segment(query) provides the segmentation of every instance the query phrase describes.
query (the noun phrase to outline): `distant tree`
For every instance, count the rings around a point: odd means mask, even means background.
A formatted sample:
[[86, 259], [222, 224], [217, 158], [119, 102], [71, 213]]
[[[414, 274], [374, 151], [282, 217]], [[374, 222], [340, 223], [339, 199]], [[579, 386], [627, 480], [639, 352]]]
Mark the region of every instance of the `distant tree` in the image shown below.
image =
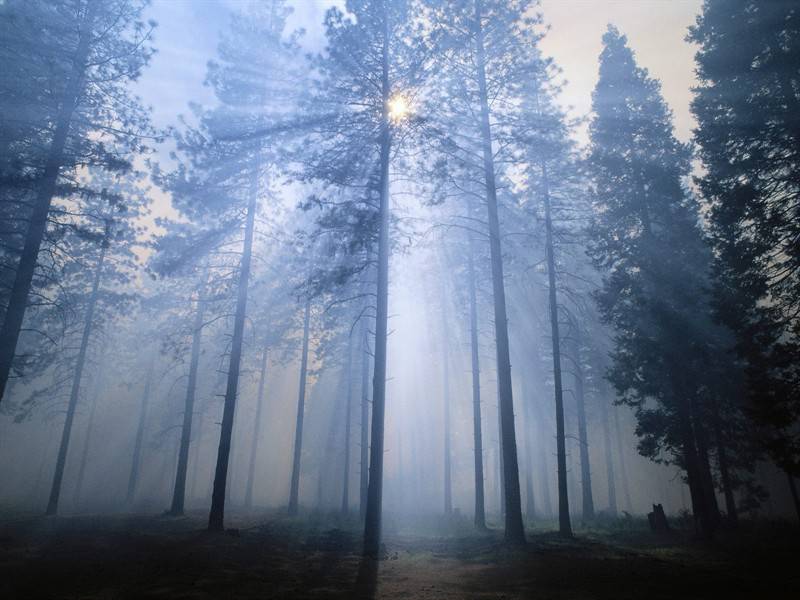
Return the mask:
[[[155, 365], [157, 354], [153, 354], [147, 361], [144, 372], [144, 376], [139, 403], [138, 418], [132, 451], [131, 464], [128, 479], [125, 498], [125, 504], [130, 507], [135, 499], [141, 471], [142, 457], [145, 439], [145, 431], [153, 396], [158, 386], [157, 375], [155, 371]], [[158, 345], [150, 350], [157, 353]]]
[[271, 257], [266, 269], [257, 274], [253, 287], [254, 309], [251, 319], [253, 323], [253, 334], [256, 344], [261, 347], [261, 355], [253, 365], [258, 374], [257, 395], [245, 493], [245, 507], [249, 509], [252, 505], [256, 475], [256, 465], [266, 398], [266, 382], [268, 375], [268, 364], [284, 364], [298, 352], [298, 341], [293, 335], [298, 328], [298, 313], [296, 303], [297, 286], [301, 283], [296, 260], [289, 260], [286, 255], [295, 256], [295, 248], [289, 244], [276, 244], [277, 249]]
[[[183, 514], [186, 497], [187, 470], [195, 423], [198, 390], [202, 388], [202, 358], [207, 352], [211, 360], [221, 359], [227, 348], [227, 342], [216, 343], [221, 324], [232, 310], [231, 278], [230, 263], [224, 249], [217, 255], [210, 240], [204, 236], [204, 222], [195, 223], [177, 222], [161, 218], [156, 221], [161, 232], [155, 239], [148, 266], [152, 281], [147, 282], [146, 299], [141, 316], [155, 325], [161, 339], [161, 349], [169, 365], [168, 370], [177, 369], [186, 380], [183, 408], [180, 412], [180, 435], [171, 505], [168, 513], [175, 516]], [[187, 259], [187, 253], [196, 252], [198, 256], [196, 260]], [[166, 418], [174, 417], [174, 413], [167, 413]], [[214, 243], [220, 241], [212, 235]]]
[[512, 161], [514, 136], [523, 123], [521, 105], [524, 85], [540, 68], [537, 48], [540, 18], [533, 10], [535, 2], [524, 0], [503, 1], [487, 0], [432, 0], [427, 2], [428, 18], [441, 35], [441, 55], [439, 59], [443, 72], [429, 102], [432, 112], [430, 127], [438, 142], [436, 149], [449, 169], [455, 169], [466, 175], [466, 179], [455, 180], [456, 186], [472, 192], [474, 186], [480, 186], [480, 199], [486, 203], [493, 295], [503, 473], [505, 528], [506, 540], [515, 543], [524, 543], [512, 388], [510, 354], [505, 293], [501, 214], [502, 205], [498, 197], [509, 175], [506, 164]]
[[[524, 101], [524, 119], [514, 134], [523, 157], [524, 180], [522, 209], [534, 218], [530, 226], [534, 238], [543, 246], [546, 271], [556, 413], [556, 430], [559, 509], [559, 531], [566, 536], [571, 536], [571, 528], [567, 487], [566, 440], [563, 373], [565, 357], [570, 359], [577, 413], [582, 484], [583, 518], [592, 518], [594, 513], [588, 459], [589, 447], [586, 433], [583, 364], [580, 357], [581, 343], [575, 316], [581, 312], [589, 293], [592, 275], [582, 252], [586, 245], [585, 228], [588, 211], [583, 174], [571, 134], [571, 124], [557, 102], [559, 70], [550, 59], [540, 58], [526, 83]], [[562, 331], [565, 324], [569, 326], [566, 334]]]
[[[209, 530], [222, 530], [224, 526], [224, 509], [234, 416], [241, 364], [245, 322], [252, 265], [256, 218], [260, 200], [269, 195], [270, 185], [278, 174], [275, 168], [279, 148], [264, 139], [264, 134], [285, 116], [297, 90], [293, 79], [297, 44], [294, 36], [284, 37], [285, 24], [290, 11], [281, 0], [274, 0], [266, 5], [253, 5], [249, 12], [233, 15], [230, 34], [224, 36], [219, 48], [219, 62], [209, 63], [208, 80], [221, 104], [215, 108], [204, 111], [198, 108], [199, 127], [176, 135], [179, 154], [187, 159], [190, 166], [182, 164], [173, 172], [166, 175], [157, 173], [163, 185], [171, 191], [177, 208], [194, 222], [195, 229], [184, 236], [185, 250], [178, 252], [178, 256], [202, 256], [212, 250], [219, 254], [223, 247], [229, 255], [232, 243], [242, 243], [239, 264], [226, 266], [236, 295], [227, 382], [209, 522]], [[244, 231], [244, 239], [237, 238]]]
[[486, 528], [483, 452], [483, 438], [481, 409], [479, 339], [478, 302], [476, 268], [476, 251], [473, 231], [468, 231], [467, 236], [467, 268], [466, 272], [468, 305], [470, 346], [470, 362], [472, 401], [473, 411], [474, 475], [475, 500], [474, 523], [477, 529], [481, 530]]
[[[67, 205], [51, 209], [60, 213], [73, 235], [84, 241], [83, 248], [84, 255], [74, 256], [76, 263], [71, 269], [75, 282], [69, 282], [77, 296], [75, 304], [82, 313], [78, 351], [72, 362], [71, 388], [51, 492], [46, 514], [56, 514], [58, 507], [62, 482], [76, 409], [79, 401], [89, 349], [96, 328], [129, 306], [134, 298], [130, 284], [135, 279], [138, 262], [134, 252], [142, 232], [139, 219], [145, 215], [149, 201], [145, 193], [138, 187], [140, 183], [137, 179], [124, 178], [108, 181], [97, 196], [86, 191], [78, 210]], [[100, 185], [105, 179], [99, 175], [93, 184]], [[74, 253], [78, 248], [74, 243], [71, 247]]]
[[189, 366], [178, 455], [174, 488], [169, 514], [173, 516], [183, 515], [184, 510], [187, 472], [194, 414], [194, 409], [201, 349], [202, 335], [206, 317], [208, 313], [208, 269], [203, 269], [195, 290], [192, 291], [194, 307], [190, 330], [191, 340]]
[[312, 298], [307, 296], [301, 299], [302, 311], [302, 345], [301, 350], [298, 395], [292, 467], [290, 482], [290, 491], [288, 511], [291, 516], [297, 515], [299, 508], [299, 491], [303, 433], [304, 423], [307, 381], [308, 377], [308, 367]]

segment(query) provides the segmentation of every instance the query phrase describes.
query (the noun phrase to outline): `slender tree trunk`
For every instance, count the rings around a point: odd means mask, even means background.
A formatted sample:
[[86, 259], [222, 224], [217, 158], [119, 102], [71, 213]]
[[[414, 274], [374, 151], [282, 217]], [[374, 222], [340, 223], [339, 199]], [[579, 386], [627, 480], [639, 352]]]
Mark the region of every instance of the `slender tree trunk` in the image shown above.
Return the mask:
[[294, 448], [288, 511], [290, 515], [298, 514], [299, 487], [302, 447], [302, 442], [307, 373], [309, 338], [309, 325], [311, 300], [307, 299], [305, 304], [302, 348], [299, 389]]
[[476, 528], [482, 530], [486, 528], [485, 513], [482, 430], [480, 384], [480, 374], [478, 336], [477, 298], [475, 280], [474, 257], [474, 243], [471, 234], [469, 238], [468, 261], [468, 283], [470, 323], [471, 368], [472, 378], [473, 420], [475, 506], [474, 523]]
[[446, 295], [444, 283], [445, 264], [442, 260], [441, 299], [441, 327], [443, 392], [444, 448], [443, 464], [444, 468], [443, 476], [444, 490], [444, 513], [448, 516], [452, 514], [452, 480], [451, 447], [450, 400], [450, 385], [449, 364], [448, 331], [446, 313]]
[[74, 503], [76, 506], [79, 504], [87, 465], [92, 431], [93, 431], [97, 404], [101, 389], [102, 375], [97, 373], [88, 423], [86, 428], [76, 484], [74, 496]]
[[709, 446], [705, 428], [696, 399], [692, 398], [690, 404], [692, 428], [696, 444], [701, 485], [703, 486], [703, 496], [707, 505], [707, 512], [712, 522], [713, 531], [717, 528], [722, 519], [716, 496], [716, 492], [712, 474], [709, 453]]
[[346, 517], [349, 513], [350, 462], [351, 432], [353, 389], [352, 381], [353, 377], [352, 371], [354, 343], [352, 331], [348, 339], [348, 353], [346, 369], [346, 376], [347, 380], [346, 385], [347, 390], [346, 395], [345, 428], [344, 451], [344, 462], [343, 485], [341, 513]]
[[213, 487], [211, 508], [208, 527], [210, 531], [222, 531], [224, 527], [224, 510], [232, 435], [241, 359], [251, 263], [255, 217], [258, 193], [258, 175], [256, 171], [253, 178], [247, 210], [242, 260], [240, 265], [236, 307], [231, 352], [224, 403], [219, 445]]
[[139, 475], [140, 461], [142, 451], [143, 439], [152, 384], [154, 365], [154, 360], [151, 361], [147, 371], [138, 424], [134, 445], [131, 467], [126, 496], [126, 504], [129, 505], [133, 502]]
[[[89, 53], [93, 26], [100, 4], [99, 0], [89, 0], [82, 22], [77, 48], [72, 60], [72, 69], [62, 97], [53, 136], [31, 215], [24, 244], [11, 289], [0, 335], [0, 401], [4, 394], [11, 371], [39, 253], [46, 229], [52, 199], [55, 193], [59, 172], [64, 161], [64, 151], [73, 116], [83, 89], [87, 58]], [[58, 490], [54, 501], [58, 501]]]
[[53, 515], [57, 513], [61, 487], [75, 413], [80, 394], [80, 389], [85, 362], [93, 327], [94, 316], [106, 253], [106, 239], [104, 239], [103, 244], [95, 270], [90, 296], [84, 320], [82, 336], [73, 379], [68, 407], [58, 455], [57, 458], [55, 472], [49, 499], [46, 514]]
[[[595, 516], [591, 479], [591, 469], [589, 457], [589, 448], [586, 417], [583, 367], [581, 362], [580, 343], [580, 338], [576, 337], [573, 347], [575, 366], [575, 394], [577, 407], [578, 429], [582, 495], [582, 519], [591, 521]], [[576, 336], [580, 336], [577, 325], [575, 331]]]
[[189, 495], [190, 500], [193, 501], [197, 498], [197, 487], [199, 467], [201, 452], [200, 453], [203, 435], [204, 425], [204, 410], [201, 408], [198, 421], [198, 427], [192, 462], [192, 468], [191, 481]]
[[568, 498], [578, 498], [580, 494], [579, 491], [579, 483], [578, 479], [580, 471], [579, 452], [570, 452], [569, 445], [571, 443], [575, 444], [575, 449], [579, 450], [577, 433], [573, 433], [571, 429], [572, 423], [570, 417], [570, 413], [567, 409], [565, 412], [565, 436], [567, 452], [567, 476]]
[[235, 463], [236, 459], [235, 444], [239, 442], [235, 434], [236, 434], [236, 414], [234, 414], [234, 419], [232, 428], [231, 445], [229, 453], [229, 466], [227, 474], [227, 480], [225, 486], [225, 504], [230, 506], [233, 502], [233, 493], [236, 488], [234, 484], [236, 474]]
[[245, 497], [245, 506], [248, 510], [252, 508], [255, 473], [255, 468], [261, 429], [264, 398], [264, 392], [268, 359], [268, 348], [266, 345], [263, 350], [259, 378], [257, 398], [257, 402], [251, 449], [248, 468], [248, 474]]
[[444, 474], [444, 511], [446, 515], [452, 515], [452, 474], [451, 451], [450, 399], [449, 372], [447, 361], [447, 356], [445, 351], [443, 370], [444, 368]]
[[610, 428], [608, 412], [608, 407], [606, 403], [606, 398], [600, 398], [599, 404], [601, 412], [601, 417], [604, 441], [604, 451], [606, 467], [608, 494], [608, 509], [611, 516], [616, 516], [618, 511], [617, 506], [614, 465], [612, 454]]
[[484, 172], [486, 188], [493, 290], [499, 402], [502, 433], [501, 437], [503, 462], [505, 497], [505, 539], [513, 543], [525, 543], [525, 534], [522, 518], [515, 428], [508, 329], [503, 271], [503, 264], [492, 143], [487, 86], [486, 80], [482, 6], [481, 0], [475, 1], [476, 42], [476, 62], [480, 101], [480, 119]]
[[386, 384], [388, 317], [390, 197], [389, 173], [392, 138], [388, 109], [391, 93], [389, 77], [389, 46], [390, 32], [388, 11], [384, 3], [383, 10], [384, 32], [382, 46], [382, 75], [381, 79], [382, 103], [380, 150], [380, 188], [378, 234], [378, 261], [376, 299], [375, 355], [373, 377], [372, 419], [368, 486], [364, 536], [364, 555], [374, 559], [379, 558], [381, 533], [384, 447], [384, 428]]
[[524, 434], [523, 439], [524, 443], [525, 465], [526, 505], [525, 513], [528, 521], [533, 521], [536, 516], [536, 510], [534, 494], [533, 475], [533, 457], [530, 438], [533, 430], [533, 421], [530, 408], [530, 397], [527, 386], [527, 380], [523, 378], [522, 387], [522, 393]]
[[540, 480], [542, 489], [543, 505], [544, 514], [549, 517], [553, 515], [553, 509], [551, 501], [551, 494], [549, 485], [551, 474], [548, 457], [549, 453], [546, 446], [543, 442], [545, 435], [544, 429], [542, 422], [540, 411], [537, 410], [538, 415], [537, 438], [537, 451], [540, 457]]
[[615, 406], [612, 411], [614, 419], [614, 423], [615, 435], [617, 443], [617, 450], [619, 459], [620, 477], [627, 510], [632, 513], [633, 508], [630, 493], [629, 483], [627, 475], [626, 464], [624, 456], [624, 448], [619, 420], [618, 411]]
[[497, 391], [498, 404], [497, 407], [497, 429], [498, 435], [497, 452], [498, 480], [499, 502], [499, 512], [502, 519], [505, 519], [506, 511], [506, 498], [505, 473], [503, 447], [502, 411], [499, 402], [499, 385]]
[[561, 360], [555, 268], [554, 245], [553, 247], [551, 208], [546, 165], [542, 164], [544, 206], [545, 210], [546, 244], [546, 254], [548, 277], [549, 306], [552, 342], [556, 416], [556, 425], [559, 519], [559, 531], [562, 536], [572, 537], [572, 533], [570, 517], [567, 484], [567, 464]]
[[197, 297], [192, 334], [192, 341], [190, 363], [184, 409], [182, 428], [178, 454], [178, 459], [171, 507], [169, 513], [174, 516], [183, 515], [185, 503], [185, 492], [194, 408], [204, 313], [204, 290], [206, 282], [205, 274]]
[[[174, 490], [174, 483], [173, 474], [177, 471], [181, 440], [179, 436], [174, 440], [174, 445], [165, 442], [164, 447], [164, 454], [166, 458], [163, 463], [164, 465], [163, 477], [159, 477], [159, 482], [164, 481], [166, 485], [166, 495]], [[164, 514], [170, 515], [169, 511]], [[173, 449], [168, 447], [173, 445]]]
[[362, 340], [363, 347], [361, 352], [362, 356], [361, 369], [361, 407], [360, 430], [360, 482], [359, 519], [364, 521], [366, 514], [368, 483], [369, 455], [369, 421], [370, 413], [369, 390], [369, 374], [370, 360], [369, 351], [368, 328], [365, 322], [363, 329]]

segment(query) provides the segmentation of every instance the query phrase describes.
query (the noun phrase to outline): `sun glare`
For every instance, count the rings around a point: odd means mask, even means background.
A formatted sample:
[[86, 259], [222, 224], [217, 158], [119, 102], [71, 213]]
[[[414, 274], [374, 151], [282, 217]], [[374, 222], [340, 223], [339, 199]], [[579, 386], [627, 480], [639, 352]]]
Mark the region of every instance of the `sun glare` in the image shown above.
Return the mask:
[[391, 120], [396, 122], [404, 119], [408, 116], [410, 109], [408, 102], [402, 95], [397, 95], [390, 99], [388, 104], [389, 108], [389, 117]]

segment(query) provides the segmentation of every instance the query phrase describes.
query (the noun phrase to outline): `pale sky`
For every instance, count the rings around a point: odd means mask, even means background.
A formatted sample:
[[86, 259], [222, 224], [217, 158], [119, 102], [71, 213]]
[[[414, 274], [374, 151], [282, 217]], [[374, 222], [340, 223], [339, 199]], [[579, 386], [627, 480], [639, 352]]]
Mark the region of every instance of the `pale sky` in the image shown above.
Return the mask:
[[590, 109], [592, 91], [597, 81], [598, 59], [601, 49], [601, 38], [609, 23], [617, 26], [628, 38], [639, 65], [648, 69], [651, 75], [662, 81], [662, 91], [667, 102], [674, 112], [676, 133], [682, 141], [689, 141], [694, 122], [690, 113], [691, 89], [695, 79], [693, 58], [695, 47], [684, 41], [687, 30], [701, 10], [702, 0], [542, 0], [541, 10], [545, 19], [553, 27], [542, 43], [544, 53], [553, 56], [564, 72], [564, 77], [569, 81], [562, 99], [564, 104], [575, 106], [574, 116], [587, 115]]

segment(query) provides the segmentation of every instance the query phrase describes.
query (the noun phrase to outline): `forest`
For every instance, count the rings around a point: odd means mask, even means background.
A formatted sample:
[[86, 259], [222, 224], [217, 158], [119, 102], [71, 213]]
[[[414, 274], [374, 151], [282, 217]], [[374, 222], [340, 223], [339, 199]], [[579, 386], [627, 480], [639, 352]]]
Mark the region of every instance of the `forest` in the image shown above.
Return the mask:
[[800, 598], [800, 206], [800, 1], [784, 0], [0, 0], [0, 594], [5, 598]]

